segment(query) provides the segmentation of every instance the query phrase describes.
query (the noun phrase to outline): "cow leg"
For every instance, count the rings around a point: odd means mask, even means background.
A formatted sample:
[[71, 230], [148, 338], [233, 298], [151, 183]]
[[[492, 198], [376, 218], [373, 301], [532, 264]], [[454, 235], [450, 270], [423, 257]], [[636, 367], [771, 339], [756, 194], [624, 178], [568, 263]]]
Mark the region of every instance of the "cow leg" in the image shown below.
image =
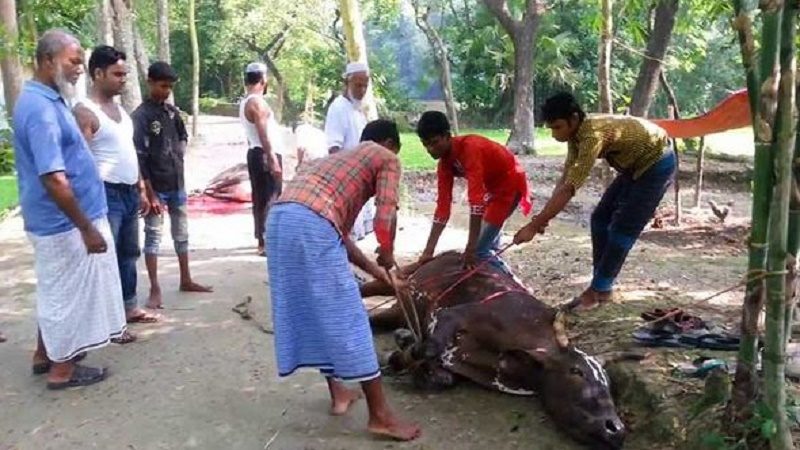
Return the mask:
[[394, 330], [405, 326], [405, 321], [403, 317], [402, 312], [397, 303], [391, 307], [374, 313], [370, 314], [369, 319], [370, 324], [374, 329], [381, 330]]
[[374, 296], [394, 296], [395, 294], [394, 288], [389, 284], [380, 280], [373, 280], [364, 283], [360, 285], [359, 289], [362, 298], [366, 298]]
[[[374, 280], [364, 283], [360, 287], [360, 293], [363, 299], [374, 296], [392, 296], [396, 295], [395, 291], [392, 285], [389, 284], [380, 280]], [[417, 262], [400, 268], [399, 271], [403, 276], [407, 276], [414, 272], [421, 264]]]

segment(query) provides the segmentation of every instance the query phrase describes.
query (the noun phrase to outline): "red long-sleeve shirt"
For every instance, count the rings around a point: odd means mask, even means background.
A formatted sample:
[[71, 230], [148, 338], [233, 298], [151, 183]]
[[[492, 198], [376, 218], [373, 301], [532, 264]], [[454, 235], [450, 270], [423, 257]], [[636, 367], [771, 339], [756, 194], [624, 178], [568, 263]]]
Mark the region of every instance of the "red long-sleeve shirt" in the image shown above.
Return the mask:
[[529, 214], [531, 206], [526, 175], [515, 156], [504, 146], [486, 138], [474, 135], [452, 137], [452, 146], [450, 154], [439, 161], [437, 169], [438, 187], [437, 205], [434, 217], [435, 222], [446, 223], [450, 218], [454, 177], [465, 177], [467, 181], [467, 190], [470, 213], [483, 215], [484, 220], [493, 225], [502, 226], [518, 198], [525, 214]]

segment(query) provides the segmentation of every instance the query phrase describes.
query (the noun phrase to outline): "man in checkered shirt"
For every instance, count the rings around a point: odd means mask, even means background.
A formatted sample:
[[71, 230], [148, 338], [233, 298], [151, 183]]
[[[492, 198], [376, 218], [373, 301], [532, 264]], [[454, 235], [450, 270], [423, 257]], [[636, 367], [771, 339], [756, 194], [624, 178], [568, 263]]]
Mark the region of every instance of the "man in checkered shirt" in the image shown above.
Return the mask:
[[[299, 369], [316, 368], [326, 378], [331, 398], [331, 415], [344, 415], [361, 395], [345, 386], [344, 382], [360, 383], [366, 398], [369, 413], [368, 430], [374, 434], [405, 441], [417, 438], [421, 432], [419, 426], [401, 420], [392, 411], [383, 392], [380, 372], [368, 319], [357, 284], [350, 269], [350, 262], [379, 279], [390, 283], [386, 270], [395, 266], [393, 252], [400, 177], [400, 163], [396, 153], [401, 149], [396, 125], [392, 121], [380, 120], [367, 124], [361, 136], [362, 143], [353, 150], [337, 153], [304, 166], [285, 189], [267, 217], [266, 244], [276, 355], [279, 377], [289, 376]], [[350, 233], [362, 207], [374, 195], [377, 211], [373, 225], [380, 247], [377, 262], [369, 260], [352, 241]]]

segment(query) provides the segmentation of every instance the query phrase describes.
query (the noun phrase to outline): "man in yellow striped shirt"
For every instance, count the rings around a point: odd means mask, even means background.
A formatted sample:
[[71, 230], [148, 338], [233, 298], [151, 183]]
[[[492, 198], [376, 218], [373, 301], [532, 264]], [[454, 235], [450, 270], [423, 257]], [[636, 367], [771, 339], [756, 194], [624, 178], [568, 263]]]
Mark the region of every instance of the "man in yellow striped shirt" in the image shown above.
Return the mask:
[[546, 100], [542, 108], [543, 119], [557, 141], [568, 143], [568, 153], [562, 175], [551, 196], [540, 213], [532, 218], [531, 222], [518, 231], [514, 238], [515, 244], [530, 241], [538, 233], [542, 233], [550, 220], [563, 210], [566, 205], [588, 178], [596, 160], [603, 157], [619, 174], [605, 192], [591, 217], [591, 227], [593, 250], [593, 278], [589, 287], [568, 305], [574, 309], [590, 309], [610, 300], [614, 282], [638, 236], [650, 220], [675, 175], [676, 156], [669, 143], [667, 133], [655, 124], [637, 117], [617, 115], [586, 115], [573, 96], [567, 93], [560, 93]]

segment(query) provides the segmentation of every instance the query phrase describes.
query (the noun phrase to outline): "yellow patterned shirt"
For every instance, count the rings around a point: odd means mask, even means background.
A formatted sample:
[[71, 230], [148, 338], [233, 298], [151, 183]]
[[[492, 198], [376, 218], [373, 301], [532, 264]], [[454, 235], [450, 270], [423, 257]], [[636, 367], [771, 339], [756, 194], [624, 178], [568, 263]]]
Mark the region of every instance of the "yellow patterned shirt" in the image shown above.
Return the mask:
[[629, 173], [636, 179], [661, 158], [668, 141], [667, 133], [661, 128], [653, 123], [638, 117], [618, 115], [589, 115], [582, 122], [575, 135], [568, 143], [568, 153], [564, 168], [564, 181], [572, 185], [576, 190], [584, 184], [592, 169], [597, 158], [605, 158], [610, 166], [623, 173]]

